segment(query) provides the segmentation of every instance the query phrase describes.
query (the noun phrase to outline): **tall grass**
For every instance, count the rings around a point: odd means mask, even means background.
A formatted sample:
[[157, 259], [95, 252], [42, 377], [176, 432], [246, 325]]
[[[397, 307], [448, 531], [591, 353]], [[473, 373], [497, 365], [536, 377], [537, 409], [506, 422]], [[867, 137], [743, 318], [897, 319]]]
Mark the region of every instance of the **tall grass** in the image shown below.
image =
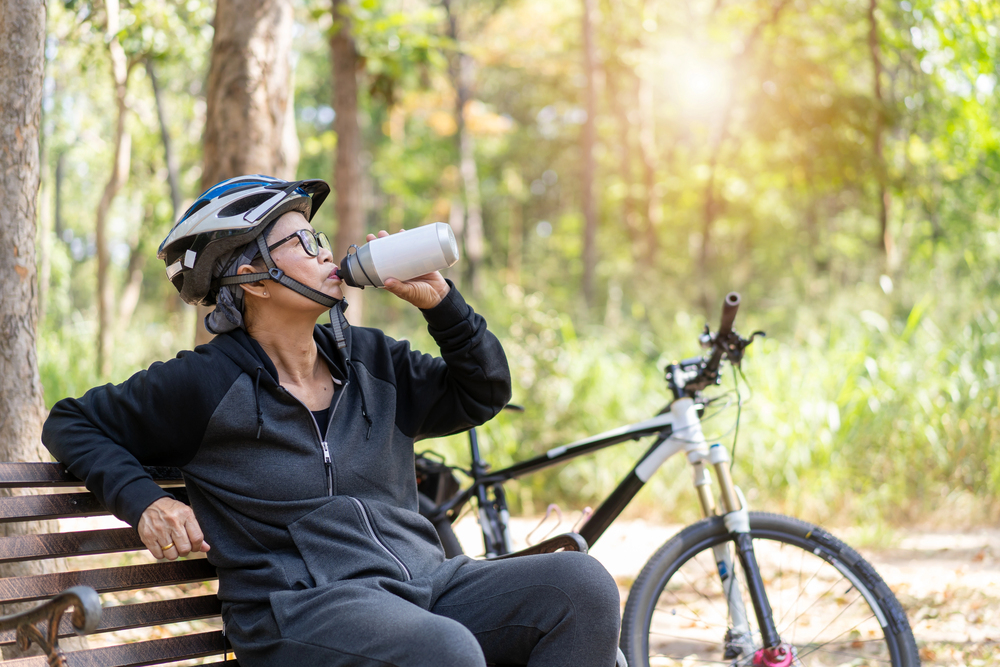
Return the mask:
[[[989, 303], [969, 298], [961, 308], [924, 295], [908, 308], [880, 293], [851, 294], [777, 325], [778, 335], [759, 340], [749, 349], [743, 365], [746, 382], [740, 381], [741, 411], [734, 400], [705, 423], [706, 436], [731, 448], [738, 414], [739, 425], [734, 474], [754, 507], [796, 514], [815, 521], [976, 524], [1000, 518], [1000, 337], [997, 312]], [[668, 360], [697, 354], [698, 323], [682, 312], [655, 334], [636, 326], [576, 331], [565, 316], [547, 308], [541, 294], [522, 295], [517, 289], [506, 292], [511, 321], [498, 329], [510, 362], [515, 386], [513, 400], [528, 408], [524, 415], [503, 414], [482, 428], [483, 450], [494, 466], [503, 466], [573, 440], [651, 416], [670, 399], [662, 373]], [[512, 500], [518, 511], [541, 513], [550, 501], [578, 508], [598, 501], [609, 493], [649, 443], [618, 446], [512, 485]], [[666, 465], [639, 496], [635, 513], [680, 520], [695, 519], [698, 511], [686, 465], [678, 459]], [[427, 444], [464, 465], [469, 459], [464, 435]], [[755, 315], [749, 303], [741, 314], [743, 332], [768, 327], [768, 314]], [[734, 377], [729, 374], [719, 392], [734, 390]]]
[[[996, 306], [983, 296], [930, 291], [907, 298], [862, 288], [788, 313], [746, 302], [738, 320], [739, 330], [770, 329], [774, 335], [752, 345], [743, 364], [747, 383], [741, 382], [742, 411], [732, 405], [705, 422], [706, 436], [731, 447], [738, 413], [740, 417], [734, 474], [754, 507], [793, 513], [815, 521], [975, 524], [1000, 519], [1000, 336]], [[526, 406], [525, 414], [503, 413], [481, 429], [482, 450], [494, 466], [504, 466], [570, 441], [652, 416], [670, 400], [662, 372], [668, 361], [698, 354], [696, 337], [703, 322], [680, 311], [653, 328], [639, 312], [630, 318], [577, 330], [569, 316], [551, 307], [544, 296], [509, 286], [483, 298], [480, 310], [490, 313], [490, 325], [504, 343], [514, 382], [514, 402]], [[41, 371], [48, 406], [66, 395], [78, 395], [100, 382], [94, 363], [95, 314], [74, 310], [69, 288], [53, 291], [54, 306], [42, 329], [39, 343]], [[511, 485], [511, 502], [518, 511], [540, 514], [550, 501], [577, 509], [606, 497], [649, 443], [627, 443]], [[118, 381], [183, 347], [193, 327], [193, 314], [183, 310], [168, 316], [149, 310], [139, 312], [131, 329], [118, 335], [112, 381]], [[632, 512], [684, 521], [697, 517], [698, 510], [683, 460], [670, 461], [641, 493]], [[436, 350], [417, 314], [387, 309], [389, 333], [411, 338], [418, 349]], [[468, 463], [467, 438], [462, 435], [417, 444], [417, 449], [436, 449], [461, 466]], [[728, 374], [721, 391], [733, 391], [733, 376]], [[68, 276], [57, 276], [56, 284], [69, 285]]]

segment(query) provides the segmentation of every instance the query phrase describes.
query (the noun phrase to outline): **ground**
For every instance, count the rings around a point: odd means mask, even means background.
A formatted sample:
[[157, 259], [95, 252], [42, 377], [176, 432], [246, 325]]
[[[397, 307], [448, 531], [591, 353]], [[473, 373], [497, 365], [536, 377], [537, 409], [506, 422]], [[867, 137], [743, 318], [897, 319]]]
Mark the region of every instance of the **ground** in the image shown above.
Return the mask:
[[[924, 666], [972, 667], [1000, 664], [1000, 528], [984, 528], [950, 531], [897, 528], [874, 536], [870, 530], [835, 528], [830, 531], [861, 552], [883, 577], [904, 607], [914, 631]], [[590, 551], [617, 580], [624, 605], [630, 586], [649, 557], [683, 526], [620, 518]], [[88, 639], [92, 647], [145, 638], [170, 636], [175, 633], [219, 629], [214, 621], [94, 636]], [[127, 595], [104, 595], [105, 604], [141, 602], [166, 597], [214, 592], [214, 586], [190, 586], [175, 589], [152, 589]], [[481, 555], [482, 545], [474, 515], [470, 513], [458, 523], [456, 531], [468, 554]], [[74, 566], [116, 565], [124, 559], [137, 563], [153, 561], [147, 551], [142, 554], [86, 557]], [[63, 530], [80, 530], [121, 524], [108, 517], [64, 521]], [[511, 521], [517, 549], [540, 520], [516, 518]], [[556, 525], [553, 517], [531, 535], [532, 543], [539, 540]], [[568, 515], [554, 533], [570, 530], [580, 513]], [[189, 665], [200, 664], [201, 660], [184, 663]]]
[[[894, 529], [886, 535], [874, 536], [867, 532], [849, 528], [830, 531], [856, 548], [875, 567], [903, 605], [912, 626], [924, 665], [977, 666], [1000, 664], [1000, 529], [986, 528], [947, 532], [915, 529]], [[628, 521], [618, 520], [590, 551], [618, 581], [623, 602], [633, 581], [650, 555], [682, 527], [636, 520]], [[470, 516], [461, 522], [458, 533], [468, 553], [483, 549], [477, 535], [478, 526]], [[517, 543], [523, 544], [524, 538], [538, 523], [538, 519], [514, 519], [512, 528]], [[531, 537], [537, 542], [555, 521], [551, 519]], [[574, 519], [569, 516], [557, 532], [564, 532], [570, 528]]]

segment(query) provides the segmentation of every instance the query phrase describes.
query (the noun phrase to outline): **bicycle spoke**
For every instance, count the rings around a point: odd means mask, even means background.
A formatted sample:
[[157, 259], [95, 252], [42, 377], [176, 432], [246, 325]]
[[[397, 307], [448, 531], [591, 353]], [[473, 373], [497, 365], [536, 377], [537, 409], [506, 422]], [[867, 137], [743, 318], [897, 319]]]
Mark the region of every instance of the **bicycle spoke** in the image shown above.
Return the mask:
[[721, 643], [686, 635], [677, 635], [660, 632], [651, 631], [649, 632], [650, 636], [664, 637], [672, 639], [675, 639], [687, 642], [696, 642], [708, 645], [714, 647], [718, 647]]
[[[778, 568], [777, 581], [779, 585], [783, 582], [783, 567], [784, 563], [783, 560], [785, 544], [781, 543], [778, 552]], [[777, 603], [778, 601], [778, 610], [775, 619], [781, 618], [783, 617], [782, 608], [783, 597], [779, 592]]]
[[[842, 650], [827, 649], [823, 649], [823, 653], [828, 653], [832, 655], [838, 655], [856, 659], [860, 659], [868, 661], [874, 661], [885, 664], [891, 664], [891, 657], [887, 657], [883, 658], [875, 656], [867, 655], [862, 653], [850, 652]], [[816, 648], [801, 656], [797, 656], [797, 660], [801, 663], [802, 658], [811, 654], [820, 649]]]
[[[674, 591], [670, 591], [665, 589], [664, 592], [669, 592], [676, 599], [678, 603], [684, 607], [696, 618], [700, 618], [701, 614], [678, 596]], [[654, 608], [654, 610], [671, 616], [672, 617], [684, 618], [687, 620], [692, 620], [691, 618], [677, 615], [675, 611], [668, 609], [661, 608], [658, 603]], [[707, 625], [713, 626], [717, 626], [720, 624], [710, 624], [703, 620], [701, 622]], [[719, 627], [729, 627], [724, 624]]]
[[674, 611], [669, 610], [665, 610], [659, 607], [654, 608], [661, 613], [669, 615], [672, 618], [687, 621], [694, 624], [700, 624], [710, 628], [715, 627], [726, 629], [729, 627], [718, 623], [710, 623], [706, 621], [694, 610], [690, 610], [694, 616], [688, 616], [683, 614], [679, 614]]
[[[801, 618], [825, 597], [842, 581], [847, 581], [846, 578], [841, 575], [841, 579], [836, 581], [828, 587], [826, 591], [819, 596], [794, 619], [790, 623], [785, 626], [785, 631], [794, 626], [797, 622]], [[814, 574], [809, 583], [812, 581], [822, 568], [823, 563], [820, 564], [820, 569]], [[794, 640], [794, 629], [793, 631], [793, 642]], [[801, 591], [799, 597], [801, 597]]]
[[731, 664], [732, 661], [704, 659], [687, 657], [681, 658], [677, 658], [672, 656], [660, 655], [651, 655], [648, 657], [652, 660], [654, 658], [664, 658], [673, 661], [682, 662], [685, 664], [692, 662], [696, 663], [713, 664], [722, 664], [727, 665]]
[[[686, 571], [682, 568], [679, 572], [689, 587], [709, 604], [718, 616], [723, 619], [728, 619], [728, 613], [722, 613], [718, 607], [708, 595], [699, 590]], [[711, 580], [712, 576], [717, 577], [717, 573], [713, 574], [706, 571], [707, 577]], [[722, 593], [723, 599], [725, 596], [725, 592], [723, 588]], [[699, 563], [704, 570], [704, 563]], [[674, 595], [680, 599], [675, 592], [671, 591]], [[698, 614], [692, 608], [692, 613]], [[695, 560], [699, 560], [696, 556]]]
[[[834, 643], [838, 639], [854, 630], [862, 623], [874, 617], [874, 613], [872, 615], [858, 622], [858, 623], [837, 635], [830, 640], [813, 648], [800, 657], [804, 657], [812, 653], [822, 649], [826, 646]], [[806, 646], [811, 646], [811, 644], [806, 644]], [[869, 641], [875, 641], [874, 639]]]
[[[860, 599], [864, 597], [859, 593], [849, 604], [845, 605], [837, 615], [828, 622], [826, 626], [825, 626], [816, 633], [813, 639], [804, 645], [811, 645], [816, 642], [822, 633], [832, 626], [842, 615]], [[873, 617], [875, 615], [873, 614], [860, 620], [853, 626], [835, 637], [833, 638], [835, 639], [850, 631], [855, 629], [865, 621]]]

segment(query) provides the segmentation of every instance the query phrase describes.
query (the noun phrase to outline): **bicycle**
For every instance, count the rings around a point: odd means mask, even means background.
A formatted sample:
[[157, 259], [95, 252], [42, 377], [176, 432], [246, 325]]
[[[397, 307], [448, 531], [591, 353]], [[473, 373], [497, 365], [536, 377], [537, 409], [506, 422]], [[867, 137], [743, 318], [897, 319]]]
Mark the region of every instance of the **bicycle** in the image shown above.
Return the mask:
[[[469, 431], [471, 468], [464, 471], [427, 452], [416, 458], [422, 513], [435, 524], [449, 558], [463, 551], [450, 526], [465, 505], [475, 497], [487, 558], [511, 553], [509, 518], [503, 483], [617, 444], [652, 436], [654, 440], [632, 469], [577, 532], [591, 547], [667, 459], [683, 452], [693, 469], [695, 489], [705, 518], [681, 530], [653, 554], [630, 589], [623, 615], [620, 647], [632, 667], [651, 667], [699, 662], [767, 667], [888, 664], [905, 667], [920, 665], [913, 634], [901, 605], [873, 567], [850, 547], [821, 528], [792, 517], [749, 511], [744, 495], [732, 482], [729, 452], [719, 444], [708, 445], [701, 424], [706, 408], [725, 396], [705, 397], [704, 390], [721, 383], [720, 367], [724, 360], [739, 369], [745, 350], [762, 331], [743, 339], [732, 327], [741, 299], [735, 291], [725, 298], [720, 327], [713, 335], [707, 324], [699, 340], [710, 353], [668, 365], [664, 374], [674, 399], [653, 418], [564, 445], [504, 469], [492, 470], [481, 455], [475, 429]], [[709, 467], [716, 472], [721, 510], [717, 510]], [[454, 475], [456, 469], [471, 480], [464, 489]]]

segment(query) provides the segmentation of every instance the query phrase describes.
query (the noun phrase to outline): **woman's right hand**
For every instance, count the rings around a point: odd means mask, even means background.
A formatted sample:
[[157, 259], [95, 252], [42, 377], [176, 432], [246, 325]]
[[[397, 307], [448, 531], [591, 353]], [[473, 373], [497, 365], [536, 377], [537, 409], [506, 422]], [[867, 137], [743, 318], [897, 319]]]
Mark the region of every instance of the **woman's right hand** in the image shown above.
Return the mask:
[[190, 507], [172, 498], [164, 497], [152, 503], [142, 514], [137, 529], [141, 540], [156, 559], [176, 560], [180, 556], [185, 556], [192, 552], [208, 552], [210, 548]]

